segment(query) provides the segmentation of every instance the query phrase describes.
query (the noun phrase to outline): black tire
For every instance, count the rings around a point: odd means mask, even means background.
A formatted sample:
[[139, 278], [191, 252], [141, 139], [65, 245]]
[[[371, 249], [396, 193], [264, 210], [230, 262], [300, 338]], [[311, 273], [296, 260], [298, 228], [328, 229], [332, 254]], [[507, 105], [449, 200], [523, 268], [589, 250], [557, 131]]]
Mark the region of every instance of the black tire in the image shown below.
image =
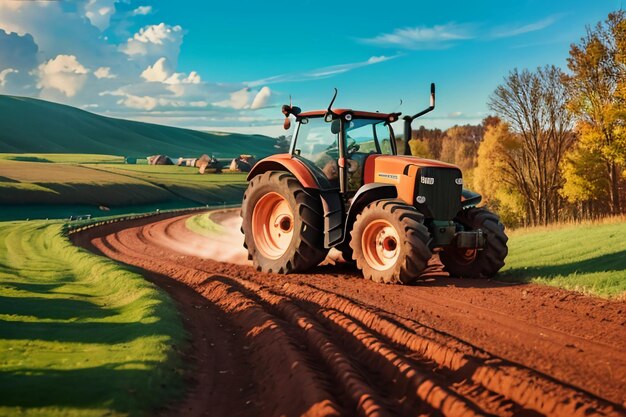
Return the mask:
[[504, 261], [508, 253], [507, 243], [508, 239], [504, 231], [504, 226], [499, 220], [498, 216], [484, 208], [470, 208], [459, 213], [455, 220], [471, 230], [482, 230], [485, 237], [485, 246], [481, 250], [471, 251], [455, 248], [444, 249], [439, 255], [446, 271], [452, 276], [468, 278], [491, 278], [505, 265]]
[[354, 264], [353, 254], [353, 250], [350, 246], [350, 240], [347, 236], [345, 241], [339, 245], [335, 247], [341, 254], [342, 258], [345, 262], [350, 264]]
[[[285, 274], [303, 271], [317, 265], [325, 258], [327, 251], [324, 247], [323, 238], [323, 219], [321, 203], [311, 192], [307, 191], [293, 175], [288, 172], [278, 171], [269, 171], [255, 177], [250, 181], [243, 198], [241, 215], [243, 219], [241, 230], [244, 234], [244, 246], [248, 251], [248, 258], [253, 261], [254, 267], [259, 271]], [[253, 234], [252, 219], [255, 206], [258, 201], [268, 193], [277, 193], [286, 200], [293, 215], [293, 234], [289, 245], [282, 255], [276, 259], [266, 257], [258, 248]]]
[[[423, 223], [423, 215], [414, 208], [399, 200], [379, 200], [368, 205], [357, 217], [352, 230], [350, 244], [352, 251], [352, 256], [358, 268], [362, 270], [364, 277], [373, 281], [381, 283], [408, 284], [415, 281], [427, 265], [432, 255], [429, 245], [431, 238], [430, 233]], [[364, 234], [371, 224], [379, 220], [384, 221], [394, 229], [400, 239], [394, 247], [399, 251], [397, 258], [385, 269], [376, 268], [368, 261], [372, 256], [366, 256], [367, 249], [362, 244]]]

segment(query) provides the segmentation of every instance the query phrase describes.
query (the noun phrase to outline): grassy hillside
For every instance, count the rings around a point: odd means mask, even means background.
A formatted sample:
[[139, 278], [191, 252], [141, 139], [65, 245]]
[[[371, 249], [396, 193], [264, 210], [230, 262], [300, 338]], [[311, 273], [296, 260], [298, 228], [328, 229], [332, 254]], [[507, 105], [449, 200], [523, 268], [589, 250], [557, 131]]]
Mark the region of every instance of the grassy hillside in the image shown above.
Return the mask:
[[155, 154], [166, 154], [172, 157], [194, 157], [206, 153], [221, 157], [234, 157], [240, 154], [251, 154], [262, 157], [275, 153], [273, 139], [262, 135], [250, 135], [223, 133], [211, 133], [105, 117], [68, 106], [31, 98], [0, 95], [0, 153], [73, 153], [115, 155], [142, 157]]
[[0, 223], [0, 353], [0, 416], [85, 416], [152, 415], [157, 407], [180, 394], [183, 389], [179, 351], [184, 341], [184, 329], [172, 301], [136, 273], [108, 259], [96, 256], [72, 245], [62, 232], [63, 225], [57, 222]]
[[604, 224], [573, 225], [533, 230], [521, 230], [512, 232], [509, 241], [509, 254], [506, 260], [506, 266], [497, 278], [509, 281], [541, 283], [606, 297], [623, 297], [626, 292], [626, 223], [622, 220], [614, 223]]

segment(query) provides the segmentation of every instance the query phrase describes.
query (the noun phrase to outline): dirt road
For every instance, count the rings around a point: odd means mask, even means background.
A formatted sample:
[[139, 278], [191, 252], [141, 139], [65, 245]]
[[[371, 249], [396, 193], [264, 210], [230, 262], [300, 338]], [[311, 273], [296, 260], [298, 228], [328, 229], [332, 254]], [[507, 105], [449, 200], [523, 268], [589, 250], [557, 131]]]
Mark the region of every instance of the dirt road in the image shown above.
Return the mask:
[[[434, 269], [414, 286], [388, 286], [365, 281], [349, 266], [322, 266], [308, 274], [286, 276], [261, 274], [248, 265], [235, 236], [202, 237], [189, 232], [185, 226], [186, 215], [149, 223], [155, 220], [140, 220], [103, 226], [74, 234], [75, 243], [146, 271], [146, 276], [173, 296], [180, 306], [193, 341], [190, 357], [195, 365], [193, 390], [173, 412], [188, 415], [257, 415], [261, 416], [334, 415], [385, 416], [398, 415], [435, 415], [458, 416], [489, 415], [562, 416], [625, 415], [626, 376], [626, 303], [605, 301], [551, 288], [532, 285], [510, 285], [488, 280], [465, 280], [450, 278]], [[214, 219], [235, 231], [237, 212], [214, 213]]]

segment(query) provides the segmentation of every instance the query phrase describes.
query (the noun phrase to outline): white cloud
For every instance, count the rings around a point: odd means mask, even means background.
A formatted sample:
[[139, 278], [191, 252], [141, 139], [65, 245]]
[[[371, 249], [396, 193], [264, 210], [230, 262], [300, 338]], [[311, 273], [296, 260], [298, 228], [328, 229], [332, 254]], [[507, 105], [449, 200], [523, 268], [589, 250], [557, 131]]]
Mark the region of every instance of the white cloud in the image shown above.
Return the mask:
[[541, 30], [546, 28], [550, 26], [556, 22], [560, 17], [560, 15], [553, 15], [546, 18], [536, 22], [519, 26], [502, 26], [494, 29], [491, 34], [491, 38], [501, 38], [512, 37], [524, 34]]
[[269, 87], [265, 86], [256, 94], [250, 106], [251, 109], [258, 109], [266, 106], [268, 103], [271, 96], [271, 91]]
[[195, 71], [191, 71], [187, 76], [183, 73], [175, 73], [170, 76], [165, 82], [167, 84], [198, 84], [202, 82], [200, 75]]
[[372, 38], [365, 38], [359, 39], [360, 42], [385, 47], [400, 47], [408, 49], [430, 49], [439, 48], [447, 45], [452, 41], [470, 39], [474, 37], [473, 30], [473, 25], [465, 24], [448, 23], [441, 25], [436, 25], [432, 27], [421, 26], [410, 28], [404, 28], [396, 29], [391, 33], [386, 33], [380, 34]]
[[149, 66], [141, 73], [141, 77], [150, 82], [164, 82], [170, 75], [170, 70], [166, 66], [167, 61], [165, 57], [161, 57], [151, 66]]
[[109, 25], [111, 16], [115, 13], [115, 6], [114, 4], [116, 0], [88, 0], [84, 5], [84, 11], [85, 15], [92, 25], [96, 27], [101, 31], [105, 30]]
[[245, 88], [235, 91], [231, 93], [229, 99], [214, 103], [216, 106], [223, 107], [230, 107], [236, 109], [243, 109], [248, 107], [248, 103], [250, 98], [250, 88], [246, 87]]
[[399, 54], [391, 56], [371, 56], [368, 60], [359, 62], [323, 67], [305, 72], [279, 75], [252, 81], [245, 82], [245, 84], [251, 87], [254, 87], [262, 85], [287, 82], [298, 82], [326, 78], [351, 71], [352, 70], [359, 68], [377, 64], [403, 56]]
[[18, 73], [19, 71], [15, 69], [11, 68], [7, 68], [1, 71], [0, 72], [0, 87], [4, 87], [4, 86], [7, 81], [6, 79], [9, 74], [14, 73]]
[[75, 55], [59, 55], [58, 56], [41, 64], [36, 71], [38, 79], [37, 87], [44, 89], [52, 89], [60, 91], [68, 97], [72, 97], [81, 89], [85, 82], [87, 73], [90, 71], [79, 63]]
[[94, 75], [99, 79], [112, 79], [117, 77], [117, 76], [111, 73], [111, 68], [109, 67], [99, 67], [94, 71]]
[[152, 11], [152, 6], [140, 6], [138, 7], [132, 11], [132, 15], [134, 16], [141, 15], [147, 15], [151, 13]]
[[156, 25], [150, 25], [142, 28], [130, 38], [121, 46], [120, 50], [134, 59], [139, 59], [143, 57], [150, 58], [150, 60], [155, 57], [165, 57], [171, 62], [176, 63], [183, 36], [183, 31], [181, 26], [171, 26], [164, 23]]
[[142, 96], [126, 95], [125, 97], [118, 101], [118, 103], [130, 108], [145, 110], [153, 110], [158, 104], [158, 99], [148, 96]]
[[[159, 82], [170, 85], [191, 84], [197, 84], [201, 83], [201, 78], [194, 70], [188, 75], [181, 73], [172, 72], [170, 65], [165, 57], [160, 57], [152, 66], [148, 66], [141, 74], [142, 78], [149, 82]], [[170, 87], [170, 91], [177, 93], [182, 90]]]
[[392, 58], [383, 55], [381, 56], [374, 56], [370, 57], [367, 61], [368, 64], [374, 64], [386, 61]]
[[[10, 1], [2, 0], [0, 4], [0, 27], [9, 33], [13, 32], [24, 34], [33, 40], [39, 52], [37, 59], [37, 64], [61, 54], [68, 54], [80, 57], [83, 64], [91, 68], [96, 68], [102, 66], [111, 66], [112, 61], [121, 61], [120, 57], [125, 57], [115, 46], [107, 42], [98, 28], [93, 25], [85, 15], [83, 6], [86, 2], [78, 2], [75, 7], [65, 7], [66, 2], [48, 1]], [[6, 3], [22, 3], [19, 8], [7, 8]]]
[[110, 96], [119, 98], [115, 100], [117, 104], [129, 109], [133, 109], [145, 111], [166, 111], [174, 109], [179, 110], [196, 110], [211, 106], [207, 101], [200, 99], [195, 99], [187, 97], [174, 97], [165, 95], [157, 90], [150, 91], [150, 89], [140, 86], [135, 85], [131, 86], [126, 86], [113, 91], [106, 91], [99, 94], [102, 97]]
[[[115, 14], [116, 2], [110, 0], [111, 10], [95, 7], [106, 3], [86, 0], [75, 5], [52, 1], [16, 1], [19, 7], [8, 8], [6, 0], [0, 0], [0, 89], [2, 93], [38, 97], [113, 116], [138, 119], [152, 117], [159, 122], [194, 124], [194, 120], [203, 120], [218, 126], [223, 122], [229, 124], [259, 124], [263, 121], [252, 121], [255, 116], [264, 114], [275, 93], [263, 84], [253, 89], [243, 83], [206, 82], [197, 71], [178, 69], [177, 62], [185, 31], [179, 26], [162, 23], [143, 27], [131, 35], [119, 35], [125, 31], [132, 12], [123, 13], [124, 21]], [[23, 34], [7, 32], [8, 28]], [[100, 31], [106, 26], [106, 36]]]

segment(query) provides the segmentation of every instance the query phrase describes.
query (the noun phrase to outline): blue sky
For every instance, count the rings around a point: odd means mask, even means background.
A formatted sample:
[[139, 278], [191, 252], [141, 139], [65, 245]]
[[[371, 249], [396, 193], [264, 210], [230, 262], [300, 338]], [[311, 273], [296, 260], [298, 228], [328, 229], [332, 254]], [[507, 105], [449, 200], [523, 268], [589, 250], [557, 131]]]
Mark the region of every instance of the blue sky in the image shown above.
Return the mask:
[[281, 117], [278, 106], [293, 96], [295, 103], [306, 109], [325, 107], [335, 86], [339, 88], [338, 106], [369, 110], [415, 112], [427, 105], [429, 82], [438, 83], [438, 108], [422, 121], [426, 126], [446, 128], [455, 124], [477, 123], [488, 113], [487, 98], [510, 69], [554, 64], [565, 68], [570, 43], [578, 41], [587, 26], [604, 19], [609, 12], [622, 6], [619, 0], [579, 1], [383, 2], [325, 2], [301, 0], [297, 2], [225, 1], [183, 1], [87, 0], [75, 2], [0, 0], [0, 93], [30, 96], [66, 103], [101, 114], [206, 130], [221, 130], [281, 134]]

